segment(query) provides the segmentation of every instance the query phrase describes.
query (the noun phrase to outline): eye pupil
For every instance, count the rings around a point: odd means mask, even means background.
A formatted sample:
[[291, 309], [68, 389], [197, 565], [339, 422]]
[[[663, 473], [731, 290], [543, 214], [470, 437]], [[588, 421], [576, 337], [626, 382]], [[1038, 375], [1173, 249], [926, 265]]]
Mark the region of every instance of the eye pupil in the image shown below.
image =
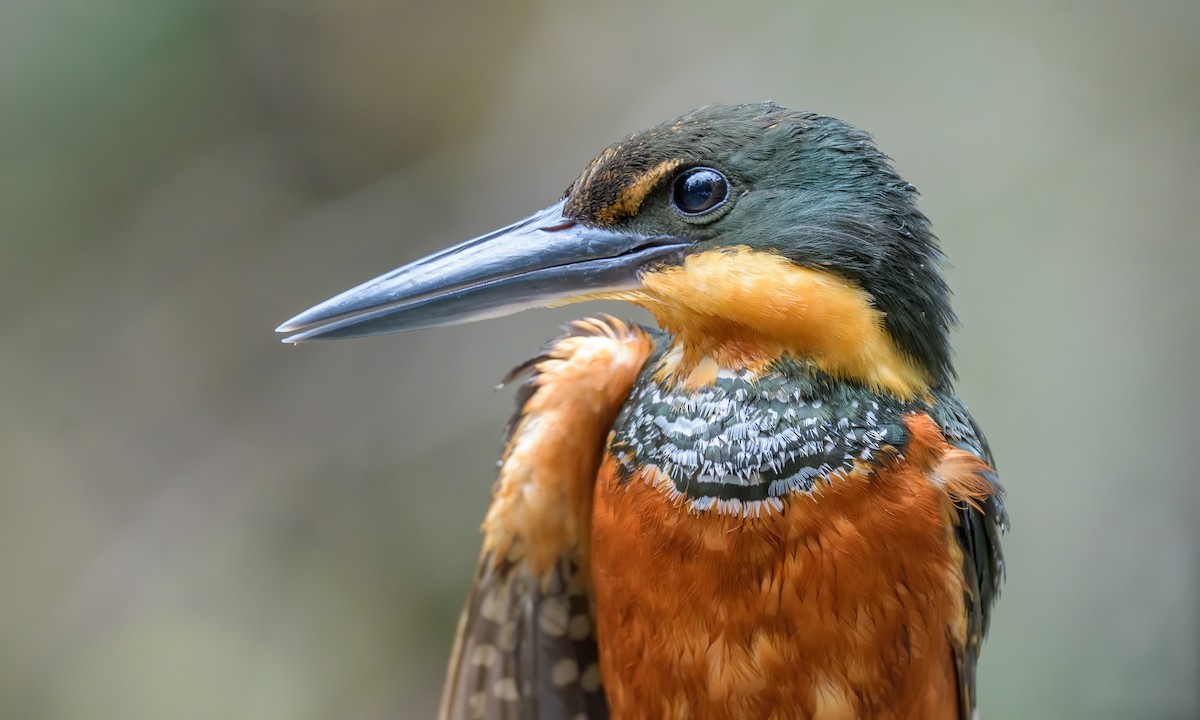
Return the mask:
[[673, 201], [677, 209], [685, 215], [699, 215], [712, 210], [725, 202], [729, 193], [729, 185], [727, 179], [719, 172], [710, 168], [700, 168], [688, 169], [675, 180], [673, 188]]

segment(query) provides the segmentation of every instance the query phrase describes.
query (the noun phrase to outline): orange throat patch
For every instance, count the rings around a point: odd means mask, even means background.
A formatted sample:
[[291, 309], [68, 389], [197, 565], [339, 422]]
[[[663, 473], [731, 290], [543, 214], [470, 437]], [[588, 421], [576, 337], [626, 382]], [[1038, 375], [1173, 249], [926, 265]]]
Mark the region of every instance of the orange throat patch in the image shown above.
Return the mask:
[[909, 400], [928, 391], [929, 375], [895, 345], [883, 325], [884, 314], [873, 307], [870, 295], [852, 283], [833, 274], [796, 265], [777, 254], [736, 247], [701, 253], [687, 257], [682, 265], [668, 267], [643, 275], [641, 289], [609, 295], [643, 306], [653, 313], [661, 326], [676, 336], [676, 348], [664, 359], [662, 379], [701, 385], [721, 368], [758, 370], [785, 353], [810, 360], [821, 370], [836, 378], [858, 381], [875, 390]]

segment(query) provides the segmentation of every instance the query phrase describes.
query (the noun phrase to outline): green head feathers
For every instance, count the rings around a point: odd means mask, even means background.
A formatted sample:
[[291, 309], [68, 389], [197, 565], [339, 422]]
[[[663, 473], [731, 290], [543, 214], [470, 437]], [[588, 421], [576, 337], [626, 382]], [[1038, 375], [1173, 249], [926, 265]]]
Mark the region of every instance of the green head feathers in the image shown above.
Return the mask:
[[[955, 321], [941, 269], [944, 260], [927, 218], [918, 210], [916, 188], [902, 179], [866, 133], [838, 119], [769, 104], [708, 106], [630, 136], [605, 150], [566, 193], [564, 214], [577, 221], [649, 235], [660, 234], [692, 238], [696, 251], [736, 245], [776, 252], [801, 265], [836, 273], [858, 284], [871, 295], [897, 345], [928, 371], [936, 386], [953, 379], [948, 331]], [[729, 180], [728, 200], [705, 215], [685, 216], [672, 204], [673, 180], [695, 167], [714, 168]], [[637, 185], [643, 179], [654, 180], [651, 188]]]

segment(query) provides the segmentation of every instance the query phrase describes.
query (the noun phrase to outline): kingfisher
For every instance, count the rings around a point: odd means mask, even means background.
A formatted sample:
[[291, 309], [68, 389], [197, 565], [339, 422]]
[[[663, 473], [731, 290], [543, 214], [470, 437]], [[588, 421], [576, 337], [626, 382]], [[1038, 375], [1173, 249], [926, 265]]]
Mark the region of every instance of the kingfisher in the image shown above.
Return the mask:
[[578, 320], [506, 379], [521, 383], [482, 531], [482, 551], [452, 652], [440, 716], [449, 720], [474, 718], [957, 719], [977, 718], [976, 666], [1004, 569], [999, 539], [1008, 522], [985, 435], [955, 393], [949, 331], [956, 322], [942, 270], [943, 256], [913, 185], [902, 179], [868, 134], [836, 118], [767, 104], [703, 107], [614, 143], [589, 163], [557, 203], [514, 224], [410, 263], [321, 303], [279, 326], [288, 343], [375, 335], [475, 321], [528, 309], [599, 299], [626, 301], [650, 311], [657, 328], [602, 316]]

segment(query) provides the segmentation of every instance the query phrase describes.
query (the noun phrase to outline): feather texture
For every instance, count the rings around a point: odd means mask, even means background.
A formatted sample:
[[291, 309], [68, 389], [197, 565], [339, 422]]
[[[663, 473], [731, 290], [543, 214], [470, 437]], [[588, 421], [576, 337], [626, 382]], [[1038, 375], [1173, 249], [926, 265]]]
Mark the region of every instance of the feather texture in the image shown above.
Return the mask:
[[536, 718], [557, 718], [596, 720], [609, 717], [600, 677], [592, 608], [582, 581], [579, 561], [563, 556], [542, 579], [531, 576], [520, 564], [488, 555], [481, 558], [472, 593], [461, 619], [447, 683], [441, 717], [450, 720], [526, 720]]
[[442, 720], [599, 720], [609, 715], [601, 680], [588, 563], [592, 492], [606, 436], [654, 344], [648, 333], [610, 317], [575, 321], [539, 355], [515, 369], [505, 381], [523, 379], [484, 530], [484, 547], [471, 593], [461, 619], [443, 698]]

